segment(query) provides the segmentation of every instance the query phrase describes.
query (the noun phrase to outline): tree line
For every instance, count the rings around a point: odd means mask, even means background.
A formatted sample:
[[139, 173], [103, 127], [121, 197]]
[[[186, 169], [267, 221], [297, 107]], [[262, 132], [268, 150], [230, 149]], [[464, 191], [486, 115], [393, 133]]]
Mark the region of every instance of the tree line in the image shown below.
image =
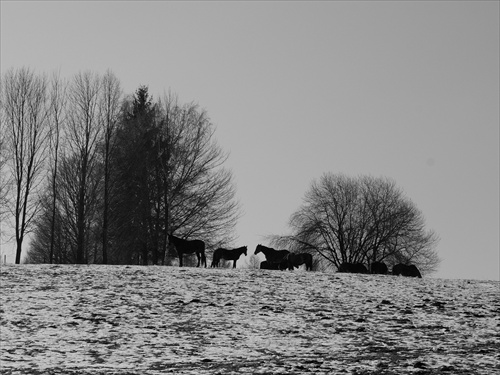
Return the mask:
[[[168, 243], [168, 234], [191, 239], [203, 239], [209, 249], [226, 246], [235, 239], [234, 229], [241, 212], [232, 175], [223, 165], [228, 156], [215, 141], [215, 128], [206, 111], [194, 103], [182, 104], [176, 95], [170, 92], [157, 99], [151, 97], [147, 86], [141, 86], [131, 95], [124, 95], [119, 79], [109, 70], [102, 75], [91, 71], [80, 72], [67, 80], [57, 75], [38, 74], [27, 68], [6, 70], [0, 80], [0, 220], [12, 223], [16, 244], [16, 263], [21, 263], [23, 243], [28, 235], [30, 239], [25, 262], [41, 263], [170, 264], [175, 257], [175, 250]], [[352, 177], [341, 174], [326, 173], [320, 179], [313, 181], [300, 206], [289, 218], [290, 234], [270, 236], [269, 240], [274, 247], [315, 254], [315, 269], [337, 268], [343, 263], [364, 263], [385, 262], [390, 266], [400, 263], [417, 265], [424, 273], [435, 272], [439, 263], [436, 248], [439, 238], [434, 231], [426, 229], [423, 214], [391, 178], [364, 176]]]
[[214, 136], [215, 128], [206, 111], [194, 103], [182, 104], [174, 93], [167, 93], [155, 101], [143, 85], [132, 95], [124, 96], [118, 79], [110, 70], [102, 75], [90, 71], [80, 72], [67, 81], [58, 75], [38, 74], [27, 68], [8, 70], [1, 79], [1, 169], [0, 193], [2, 218], [12, 218], [16, 244], [16, 263], [21, 263], [22, 243], [30, 233], [30, 244], [26, 257], [26, 262], [65, 263], [143, 264], [167, 264], [173, 257], [166, 236], [175, 232], [178, 236], [206, 238], [210, 246], [219, 246], [230, 242], [234, 237], [234, 227], [240, 211], [232, 175], [224, 166], [227, 155], [217, 143]]

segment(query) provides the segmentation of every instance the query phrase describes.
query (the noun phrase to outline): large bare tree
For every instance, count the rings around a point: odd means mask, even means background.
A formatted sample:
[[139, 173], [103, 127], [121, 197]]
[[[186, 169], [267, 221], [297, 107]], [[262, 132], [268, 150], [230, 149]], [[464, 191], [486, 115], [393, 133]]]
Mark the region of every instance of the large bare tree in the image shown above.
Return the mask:
[[27, 68], [21, 68], [16, 70], [10, 69], [3, 75], [1, 88], [2, 118], [4, 123], [8, 157], [10, 159], [11, 173], [14, 187], [12, 204], [10, 208], [15, 222], [16, 255], [15, 264], [21, 263], [22, 245], [26, 235], [29, 231], [33, 220], [39, 211], [40, 203], [37, 192], [43, 179], [44, 166], [50, 131], [49, 121], [50, 99], [48, 92], [48, 81], [45, 75], [38, 75], [33, 71]]
[[102, 227], [102, 264], [108, 264], [108, 247], [109, 243], [108, 238], [110, 215], [112, 184], [116, 179], [111, 179], [112, 167], [111, 162], [116, 143], [116, 131], [120, 112], [121, 98], [122, 94], [119, 80], [109, 69], [102, 78], [102, 93], [100, 103], [100, 111], [103, 128], [102, 152], [103, 156], [102, 164], [103, 172], [103, 191], [102, 204], [103, 208]]
[[[5, 112], [0, 109], [0, 250], [5, 236], [5, 232], [3, 227], [4, 221], [8, 213], [8, 198], [11, 185], [10, 181], [12, 180], [7, 168], [7, 149], [6, 130], [7, 132], [6, 122], [4, 119]], [[0, 95], [0, 108], [3, 108], [3, 95]], [[4, 260], [1, 258], [0, 263]]]
[[96, 181], [93, 177], [99, 165], [97, 158], [98, 145], [103, 129], [100, 113], [100, 105], [102, 85], [100, 75], [86, 70], [75, 75], [68, 89], [68, 118], [65, 141], [67, 159], [74, 168], [77, 191], [75, 212], [76, 224], [76, 263], [86, 263], [89, 249], [86, 247], [89, 225], [91, 201], [95, 201]]
[[191, 103], [180, 106], [175, 95], [168, 95], [163, 98], [160, 109], [162, 118], [162, 135], [166, 140], [166, 179], [168, 195], [167, 206], [169, 211], [170, 231], [175, 232], [179, 230], [186, 236], [192, 236], [197, 235], [206, 238], [218, 238], [214, 245], [218, 242], [227, 243], [232, 239], [232, 231], [239, 213], [239, 206], [235, 198], [235, 188], [230, 171], [222, 167], [228, 156], [216, 142], [214, 138], [215, 128], [211, 122], [206, 111], [201, 109], [195, 104]]
[[328, 173], [312, 183], [304, 198], [304, 203], [290, 218], [291, 235], [274, 237], [274, 241], [278, 244], [301, 250], [312, 251], [321, 256], [327, 263], [337, 267], [344, 262], [357, 263], [355, 262], [370, 263], [381, 260], [391, 265], [399, 262], [416, 264], [425, 273], [436, 271], [439, 261], [435, 248], [439, 238], [433, 230], [426, 230], [423, 215], [411, 200], [407, 198], [391, 179], [366, 176], [353, 177]]
[[57, 183], [60, 159], [60, 147], [62, 135], [66, 121], [66, 106], [67, 98], [66, 94], [67, 88], [67, 82], [61, 78], [59, 74], [53, 74], [51, 81], [50, 94], [51, 101], [50, 110], [50, 148], [49, 185], [51, 194], [50, 201], [50, 206], [51, 215], [50, 220], [49, 253], [48, 262], [53, 264], [54, 256], [56, 237], [56, 223], [58, 192]]

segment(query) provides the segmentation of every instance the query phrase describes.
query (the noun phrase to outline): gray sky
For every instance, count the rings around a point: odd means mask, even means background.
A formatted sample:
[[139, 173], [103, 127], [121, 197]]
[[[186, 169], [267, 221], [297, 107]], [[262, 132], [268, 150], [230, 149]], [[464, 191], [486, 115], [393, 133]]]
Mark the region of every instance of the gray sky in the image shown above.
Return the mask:
[[436, 277], [453, 278], [499, 279], [499, 1], [388, 2], [132, 2], [11, 2], [1, 1], [1, 70], [25, 65], [46, 73], [59, 69], [66, 78], [84, 69], [103, 73], [109, 67], [121, 81], [125, 92], [132, 94], [139, 85], [146, 84], [155, 98], [170, 89], [179, 95], [181, 102], [196, 102], [207, 111], [217, 128], [216, 139], [230, 155], [228, 166], [232, 169], [245, 215], [238, 224], [239, 245], [248, 245], [252, 251], [265, 235], [286, 233], [288, 217], [298, 208], [312, 180], [328, 172], [392, 177], [423, 212], [428, 226], [441, 236], [438, 252], [443, 261]]

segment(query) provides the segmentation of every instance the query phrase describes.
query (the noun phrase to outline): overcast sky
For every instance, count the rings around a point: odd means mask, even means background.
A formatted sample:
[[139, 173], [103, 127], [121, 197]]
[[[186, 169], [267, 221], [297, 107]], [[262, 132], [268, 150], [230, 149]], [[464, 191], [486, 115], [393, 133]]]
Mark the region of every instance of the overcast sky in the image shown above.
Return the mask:
[[[120, 79], [125, 93], [132, 93], [144, 83], [155, 97], [170, 89], [179, 95], [181, 102], [196, 102], [206, 109], [217, 129], [215, 138], [230, 155], [227, 165], [233, 172], [244, 214], [237, 227], [239, 239], [234, 245], [248, 245], [252, 252], [265, 235], [287, 233], [287, 219], [299, 207], [311, 181], [326, 172], [392, 177], [422, 211], [429, 229], [433, 229], [442, 237], [437, 250], [443, 261], [435, 277], [452, 278], [499, 279], [499, 1], [336, 2], [154, 2], [138, 1], [80, 2], [58, 1], [15, 2], [1, 1], [1, 71], [26, 66], [47, 74], [58, 69], [65, 78], [85, 69], [103, 73], [109, 67]], [[1, 250], [14, 259], [4, 244]]]

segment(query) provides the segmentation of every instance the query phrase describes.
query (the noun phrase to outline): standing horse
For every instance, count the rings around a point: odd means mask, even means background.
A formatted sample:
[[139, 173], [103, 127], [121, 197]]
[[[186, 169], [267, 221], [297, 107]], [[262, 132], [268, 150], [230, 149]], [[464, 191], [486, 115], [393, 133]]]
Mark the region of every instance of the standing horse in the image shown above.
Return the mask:
[[299, 267], [300, 265], [305, 264], [306, 268], [306, 270], [308, 270], [312, 271], [313, 261], [312, 255], [308, 253], [300, 253], [296, 254], [294, 253], [290, 253], [287, 258], [288, 258], [288, 269], [292, 271], [295, 267]]
[[278, 264], [278, 265], [284, 261], [286, 265], [286, 257], [291, 253], [287, 250], [277, 250], [259, 244], [259, 246], [258, 244], [254, 253], [255, 255], [261, 252], [265, 255], [267, 262], [271, 265]]
[[233, 260], [233, 268], [236, 268], [237, 259], [238, 260], [242, 254], [247, 255], [247, 246], [243, 246], [232, 250], [222, 249], [224, 248], [219, 248], [214, 251], [213, 256], [212, 267], [219, 267], [219, 263], [220, 259], [229, 260]]
[[179, 266], [182, 267], [183, 265], [183, 254], [191, 254], [195, 253], [198, 259], [197, 267], [199, 267], [201, 262], [206, 268], [205, 243], [201, 240], [187, 240], [168, 234], [169, 244], [173, 244], [178, 254], [179, 260]]

